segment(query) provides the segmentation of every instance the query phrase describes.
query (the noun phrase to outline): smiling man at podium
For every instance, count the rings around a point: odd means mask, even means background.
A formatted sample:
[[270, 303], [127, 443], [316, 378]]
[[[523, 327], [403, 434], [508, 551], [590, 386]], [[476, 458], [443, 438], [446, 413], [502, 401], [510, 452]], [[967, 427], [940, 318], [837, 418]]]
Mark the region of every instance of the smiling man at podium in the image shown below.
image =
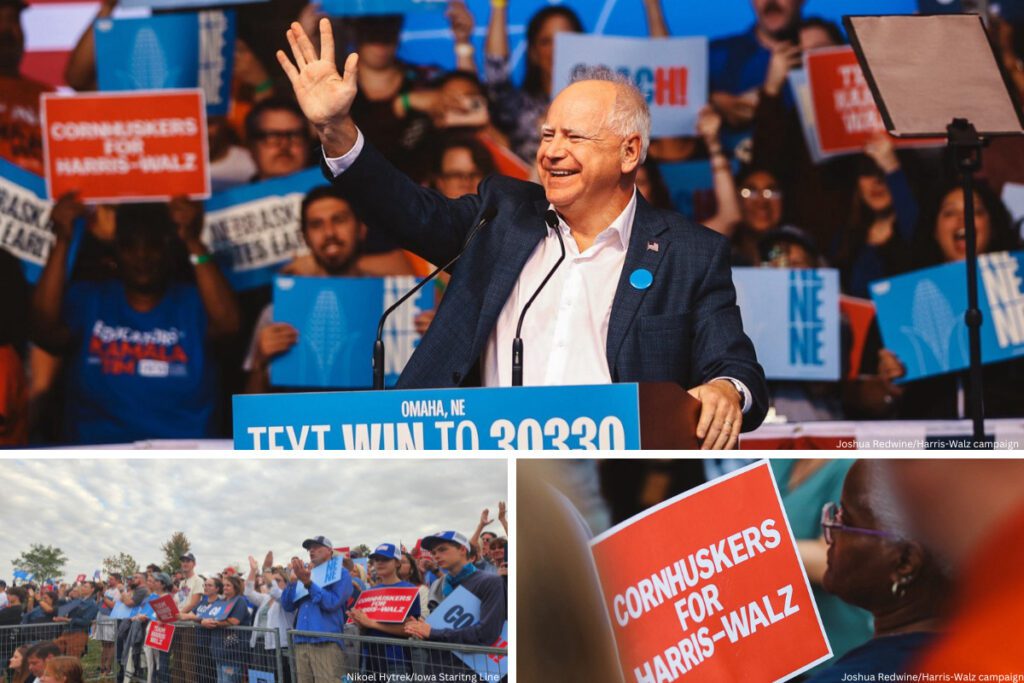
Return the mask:
[[521, 375], [525, 385], [580, 385], [616, 382], [675, 381], [701, 402], [697, 434], [704, 448], [733, 448], [740, 432], [756, 428], [765, 417], [768, 401], [765, 377], [742, 326], [729, 266], [729, 243], [722, 236], [679, 215], [650, 207], [636, 191], [635, 176], [649, 145], [650, 113], [637, 88], [608, 71], [591, 72], [557, 95], [546, 117], [536, 163], [541, 185], [499, 176], [484, 179], [477, 194], [451, 200], [404, 177], [365, 140], [348, 113], [357, 92], [357, 54], [350, 55], [339, 75], [329, 20], [321, 22], [321, 56], [298, 23], [287, 32], [294, 62], [281, 51], [277, 56], [322, 144], [325, 174], [340, 188], [370, 225], [389, 232], [400, 244], [433, 263], [444, 264], [464, 250], [433, 323], [400, 377], [399, 388], [450, 387], [478, 383], [488, 386], [513, 385], [513, 339], [523, 340]]

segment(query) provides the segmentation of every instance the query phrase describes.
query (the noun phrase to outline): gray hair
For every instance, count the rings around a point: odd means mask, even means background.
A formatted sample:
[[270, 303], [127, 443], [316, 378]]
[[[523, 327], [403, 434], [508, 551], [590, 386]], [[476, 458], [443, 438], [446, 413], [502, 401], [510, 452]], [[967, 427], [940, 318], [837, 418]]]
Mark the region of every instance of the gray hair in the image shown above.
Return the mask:
[[645, 97], [628, 77], [605, 66], [590, 66], [580, 65], [572, 71], [571, 83], [586, 81], [602, 81], [611, 83], [616, 86], [616, 99], [613, 109], [608, 114], [606, 121], [607, 127], [620, 136], [627, 137], [637, 133], [641, 139], [640, 164], [646, 160], [650, 143], [651, 121], [650, 111]]

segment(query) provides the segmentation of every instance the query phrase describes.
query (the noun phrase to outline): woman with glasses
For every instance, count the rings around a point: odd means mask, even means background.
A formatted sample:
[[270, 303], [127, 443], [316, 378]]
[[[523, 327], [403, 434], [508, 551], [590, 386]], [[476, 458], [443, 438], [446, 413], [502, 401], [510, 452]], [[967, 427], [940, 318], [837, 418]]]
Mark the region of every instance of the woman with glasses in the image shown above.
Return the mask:
[[[773, 459], [771, 464], [804, 567], [811, 585], [814, 599], [834, 654], [838, 657], [867, 641], [872, 635], [870, 613], [843, 601], [823, 587], [823, 579], [827, 565], [827, 546], [824, 540], [820, 520], [821, 509], [825, 503], [839, 498], [847, 472], [853, 464], [853, 460], [817, 460], [813, 459], [787, 460]], [[811, 672], [828, 667], [827, 662]]]
[[[293, 628], [295, 613], [284, 611], [280, 603], [281, 595], [288, 582], [284, 567], [272, 567], [269, 562], [265, 562], [263, 570], [263, 582], [266, 592], [261, 592], [256, 589], [257, 570], [257, 560], [250, 555], [249, 560], [250, 572], [246, 581], [244, 597], [257, 608], [253, 617], [253, 626], [259, 629], [277, 629], [273, 632], [257, 630], [252, 633], [249, 645], [251, 652], [250, 669], [268, 672], [276, 672], [276, 659], [280, 650], [281, 665], [285, 667], [283, 681], [291, 680], [287, 669], [288, 659], [288, 647], [287, 631]], [[272, 556], [268, 556], [268, 560], [272, 563]]]
[[783, 217], [783, 195], [780, 182], [770, 170], [754, 167], [747, 167], [737, 176], [736, 183], [741, 218], [732, 235], [734, 265], [747, 266], [760, 266], [759, 244], [762, 237], [781, 226]]
[[[403, 675], [412, 673], [412, 662], [409, 648], [393, 645], [363, 644], [361, 671], [366, 674]], [[386, 543], [378, 545], [369, 558], [377, 575], [377, 585], [364, 591], [364, 596], [377, 591], [396, 588], [415, 588], [414, 584], [400, 579], [398, 574], [402, 561], [401, 545]], [[361, 635], [388, 638], [407, 638], [404, 628], [404, 621], [383, 623], [371, 618], [359, 609], [351, 609], [349, 614], [353, 621], [360, 626]], [[415, 598], [404, 620], [421, 617], [420, 600]]]
[[826, 503], [822, 511], [821, 524], [824, 539], [828, 546], [827, 566], [822, 583], [826, 590], [849, 603], [870, 611], [874, 618], [874, 638], [851, 650], [808, 680], [816, 683], [850, 680], [857, 674], [893, 674], [903, 672], [935, 635], [938, 617], [951, 588], [945, 573], [933, 556], [919, 543], [909, 538], [884, 471], [886, 462], [859, 460], [850, 469], [845, 480], [840, 501]]

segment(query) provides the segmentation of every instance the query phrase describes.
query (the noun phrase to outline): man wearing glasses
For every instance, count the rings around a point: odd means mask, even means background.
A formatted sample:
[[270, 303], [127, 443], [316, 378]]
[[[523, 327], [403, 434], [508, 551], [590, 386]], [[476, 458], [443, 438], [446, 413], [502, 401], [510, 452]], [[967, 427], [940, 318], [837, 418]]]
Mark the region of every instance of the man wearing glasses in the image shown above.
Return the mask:
[[293, 101], [283, 98], [270, 98], [255, 105], [246, 118], [246, 134], [251, 154], [257, 166], [257, 173], [254, 180], [259, 181], [285, 176], [301, 171], [310, 165], [310, 153], [312, 142], [308, 126], [300, 108]]

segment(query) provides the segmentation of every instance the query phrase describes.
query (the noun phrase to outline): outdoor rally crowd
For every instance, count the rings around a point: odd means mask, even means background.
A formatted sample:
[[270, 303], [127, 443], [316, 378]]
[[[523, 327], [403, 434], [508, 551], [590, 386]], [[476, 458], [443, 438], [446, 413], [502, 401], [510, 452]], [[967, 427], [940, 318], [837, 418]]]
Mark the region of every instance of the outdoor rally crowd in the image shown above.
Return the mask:
[[[269, 286], [234, 292], [201, 237], [203, 205], [180, 197], [168, 203], [85, 207], [71, 195], [58, 200], [51, 215], [55, 242], [34, 289], [24, 281], [17, 260], [0, 250], [0, 383], [0, 444], [125, 442], [153, 438], [214, 438], [229, 435], [231, 394], [269, 391], [268, 362], [297, 344], [299, 330], [273, 319]], [[641, 195], [656, 207], [673, 208], [731, 238], [735, 265], [802, 268], [830, 265], [840, 270], [843, 293], [866, 298], [870, 281], [915, 269], [964, 259], [963, 195], [938, 149], [895, 150], [888, 136], [872, 140], [861, 153], [812, 162], [787, 78], [806, 50], [845, 42], [834, 23], [802, 15], [802, 0], [751, 0], [757, 22], [746, 32], [710, 42], [708, 106], [700, 113], [697, 137], [655, 139], [636, 181]], [[555, 4], [536, 13], [527, 25], [526, 77], [520, 85], [512, 82], [506, 0], [491, 1], [481, 74], [471, 39], [478, 20], [457, 0], [447, 8], [457, 68], [451, 72], [398, 59], [402, 16], [337, 18], [339, 44], [359, 53], [358, 92], [351, 115], [367, 139], [401, 170], [450, 198], [474, 192], [483, 177], [494, 172], [531, 178], [545, 111], [551, 99], [554, 38], [558, 32], [586, 30], [571, 8]], [[293, 0], [239, 7], [231, 109], [227, 116], [209, 118], [209, 147], [214, 190], [291, 175], [319, 164], [321, 153], [274, 55], [294, 19], [316, 36], [317, 6]], [[875, 325], [862, 353], [859, 376], [834, 382], [772, 381], [774, 411], [789, 420], [963, 417], [964, 380], [958, 372], [902, 384], [894, 382], [906, 371], [900, 358], [884, 347]], [[424, 275], [431, 266], [401, 249], [378, 229], [369, 231], [338, 191], [326, 184], [309, 192], [301, 206], [301, 234], [310, 251], [284, 266], [281, 273], [312, 276]], [[0, 0], [0, 106], [0, 126], [13, 133], [0, 143], [0, 155], [38, 174], [42, 167], [39, 123], [4, 115], [17, 103], [38, 113], [38, 96], [49, 88], [20, 75], [19, 65], [24, 49], [20, 1]], [[1024, 147], [1014, 138], [995, 140], [986, 150], [975, 204], [979, 254], [1017, 248], [1020, 240], [999, 194], [1005, 182], [1024, 182]], [[1024, 359], [985, 367], [985, 406], [988, 417], [1019, 416]], [[1013, 85], [1024, 96], [1024, 28], [993, 18], [990, 30]], [[76, 91], [96, 89], [96, 68], [91, 27], [71, 54], [65, 78]], [[711, 188], [679, 186], [663, 170], [694, 162], [705, 165]], [[635, 0], [653, 38], [670, 36], [660, 0]], [[177, 371], [142, 377], [135, 365], [149, 359], [169, 362]], [[74, 222], [84, 216], [88, 229], [68, 271]], [[99, 17], [110, 17], [117, 2], [104, 0]], [[431, 311], [416, 318], [419, 333], [431, 323]]]
[[[180, 556], [180, 569], [170, 574], [154, 563], [128, 578], [110, 573], [105, 583], [94, 581], [37, 585], [29, 581], [10, 587], [0, 581], [0, 655], [4, 662], [4, 680], [13, 683], [77, 683], [83, 681], [83, 659], [91, 639], [100, 643], [98, 670], [88, 672], [120, 681], [242, 683], [261, 671], [271, 676], [260, 681], [289, 680], [292, 665], [299, 682], [338, 681], [353, 673], [366, 674], [361, 680], [402, 680], [403, 674], [461, 673], [469, 677], [449, 680], [478, 680], [450, 651], [416, 651], [412, 644], [418, 641], [505, 648], [501, 635], [507, 612], [507, 524], [505, 503], [499, 503], [498, 520], [505, 531], [503, 537], [483, 528], [495, 521], [485, 509], [471, 538], [456, 531], [445, 531], [420, 539], [411, 550], [399, 543], [382, 543], [369, 553], [367, 562], [358, 562], [358, 551], [336, 548], [322, 535], [302, 541], [310, 561], [293, 558], [289, 564], [274, 564], [273, 553], [268, 553], [261, 567], [251, 555], [247, 577], [231, 566], [219, 572], [201, 573], [191, 551]], [[175, 628], [173, 650], [164, 653], [145, 645], [148, 615], [115, 618], [125, 607], [139, 613], [146, 604], [169, 594], [178, 608], [175, 624], [194, 628]], [[392, 588], [418, 588], [404, 622], [381, 623], [354, 606], [361, 595]], [[480, 600], [479, 619], [470, 625], [458, 620], [451, 628], [432, 627], [424, 620], [459, 586]], [[312, 579], [318, 567], [340, 560], [343, 567], [338, 579], [321, 586]], [[353, 649], [340, 635], [410, 640], [410, 647], [361, 640]], [[16, 625], [64, 625], [58, 635], [30, 628], [11, 630]], [[231, 630], [239, 625], [253, 627], [250, 631]]]

